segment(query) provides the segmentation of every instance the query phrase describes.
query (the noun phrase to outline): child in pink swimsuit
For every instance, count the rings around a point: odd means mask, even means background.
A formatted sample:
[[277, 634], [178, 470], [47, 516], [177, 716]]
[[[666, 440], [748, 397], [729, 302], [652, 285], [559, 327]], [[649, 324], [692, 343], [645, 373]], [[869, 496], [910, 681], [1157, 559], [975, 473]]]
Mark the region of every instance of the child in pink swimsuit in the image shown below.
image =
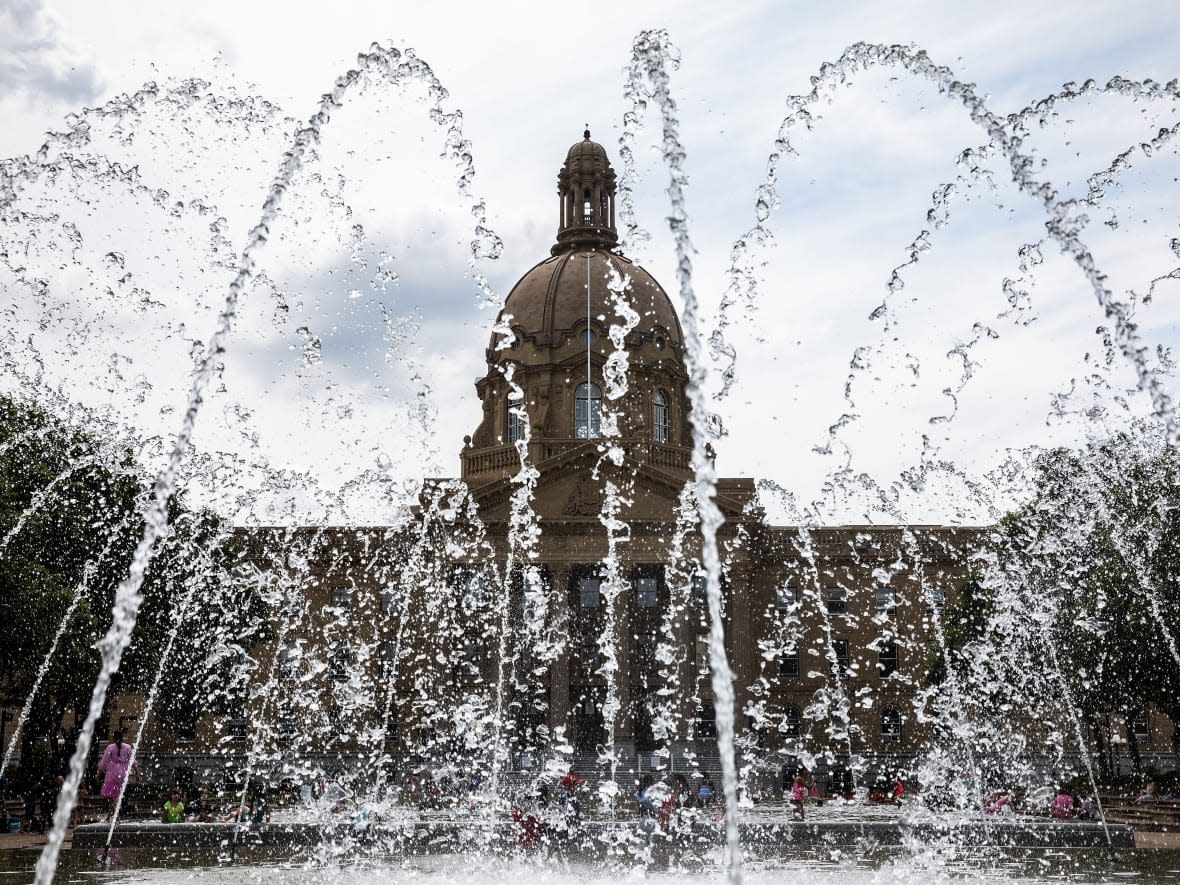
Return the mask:
[[100, 794], [110, 800], [110, 811], [112, 815], [127, 776], [133, 752], [133, 746], [123, 741], [124, 731], [118, 730], [111, 743], [106, 747], [98, 767], [98, 772], [105, 775]]
[[793, 818], [797, 820], [803, 820], [805, 817], [805, 804], [807, 796], [807, 789], [802, 775], [797, 775], [794, 780], [790, 789], [790, 801], [794, 808]]

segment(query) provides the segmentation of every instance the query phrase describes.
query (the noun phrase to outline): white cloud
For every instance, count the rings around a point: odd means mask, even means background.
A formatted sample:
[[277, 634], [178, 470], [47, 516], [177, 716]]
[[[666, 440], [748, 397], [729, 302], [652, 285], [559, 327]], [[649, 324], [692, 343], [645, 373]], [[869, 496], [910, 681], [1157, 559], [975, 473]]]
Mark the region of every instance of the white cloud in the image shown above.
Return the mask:
[[42, 0], [7, 0], [0, 8], [0, 90], [8, 96], [19, 92], [32, 102], [48, 100], [78, 105], [93, 102], [101, 91], [101, 81], [95, 61], [79, 50], [56, 16]]

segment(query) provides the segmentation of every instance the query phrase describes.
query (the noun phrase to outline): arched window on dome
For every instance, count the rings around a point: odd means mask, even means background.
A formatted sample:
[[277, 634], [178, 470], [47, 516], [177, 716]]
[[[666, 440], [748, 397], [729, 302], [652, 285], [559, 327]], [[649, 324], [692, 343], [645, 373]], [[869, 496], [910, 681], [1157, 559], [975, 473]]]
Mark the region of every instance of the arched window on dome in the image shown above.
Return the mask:
[[583, 224], [591, 224], [593, 220], [593, 213], [590, 189], [586, 189], [584, 192], [583, 205]]
[[660, 443], [668, 443], [670, 439], [670, 419], [668, 397], [662, 390], [657, 390], [653, 399], [653, 413], [652, 417], [653, 435], [653, 441]]
[[575, 437], [584, 439], [597, 438], [601, 433], [601, 393], [597, 385], [584, 383], [575, 390]]
[[516, 395], [510, 395], [507, 402], [507, 442], [512, 445], [523, 438], [523, 421], [521, 413], [523, 405], [523, 397]]

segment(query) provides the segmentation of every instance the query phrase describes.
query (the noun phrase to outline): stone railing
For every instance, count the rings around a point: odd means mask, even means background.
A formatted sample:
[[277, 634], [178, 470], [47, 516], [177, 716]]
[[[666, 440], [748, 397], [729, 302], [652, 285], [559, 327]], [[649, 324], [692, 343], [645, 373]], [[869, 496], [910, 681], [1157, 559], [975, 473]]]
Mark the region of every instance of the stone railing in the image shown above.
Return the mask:
[[685, 471], [691, 470], [691, 447], [678, 446], [649, 442], [650, 452], [649, 458], [651, 465], [659, 469]]
[[[655, 468], [667, 471], [691, 471], [691, 448], [658, 443], [643, 439], [631, 438], [618, 441], [630, 459], [648, 463]], [[503, 445], [492, 448], [462, 452], [462, 473], [463, 477], [494, 473], [514, 473], [519, 463], [515, 447], [511, 445]], [[529, 456], [532, 463], [539, 464], [584, 446], [588, 440], [578, 438], [542, 438], [530, 440]]]
[[517, 452], [514, 445], [502, 445], [494, 448], [477, 450], [462, 453], [462, 476], [468, 476], [503, 471], [512, 472], [519, 463]]

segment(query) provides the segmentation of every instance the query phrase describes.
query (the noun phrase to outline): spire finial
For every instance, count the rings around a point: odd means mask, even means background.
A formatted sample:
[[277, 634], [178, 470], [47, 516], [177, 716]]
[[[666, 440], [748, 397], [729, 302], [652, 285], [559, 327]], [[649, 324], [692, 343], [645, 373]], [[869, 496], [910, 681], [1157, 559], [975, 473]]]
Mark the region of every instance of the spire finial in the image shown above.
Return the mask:
[[584, 139], [588, 141], [590, 140], [590, 132], [589, 125], [590, 124], [586, 123], [583, 135]]

